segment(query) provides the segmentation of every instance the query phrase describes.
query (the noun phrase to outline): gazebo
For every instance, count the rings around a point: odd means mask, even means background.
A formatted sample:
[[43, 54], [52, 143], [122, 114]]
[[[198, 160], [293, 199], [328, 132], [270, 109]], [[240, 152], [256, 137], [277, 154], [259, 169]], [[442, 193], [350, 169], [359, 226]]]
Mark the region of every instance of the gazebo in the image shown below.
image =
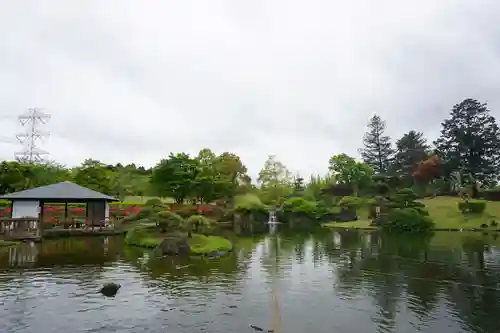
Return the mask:
[[11, 200], [11, 210], [12, 214], [11, 218], [0, 220], [0, 233], [9, 238], [25, 239], [28, 238], [37, 238], [41, 237], [42, 224], [43, 220], [43, 208], [46, 203], [64, 203], [65, 207], [65, 221], [68, 217], [68, 203], [86, 203], [86, 219], [90, 225], [102, 225], [105, 221], [109, 220], [109, 202], [120, 201], [115, 198], [67, 181], [49, 185], [25, 190], [0, 196], [0, 199]]

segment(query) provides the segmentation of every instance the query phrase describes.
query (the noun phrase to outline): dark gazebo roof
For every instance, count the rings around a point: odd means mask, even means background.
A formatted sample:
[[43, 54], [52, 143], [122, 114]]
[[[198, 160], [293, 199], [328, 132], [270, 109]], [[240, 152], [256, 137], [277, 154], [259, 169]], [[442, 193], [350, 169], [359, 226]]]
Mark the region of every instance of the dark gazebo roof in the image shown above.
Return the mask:
[[48, 202], [75, 202], [98, 201], [119, 201], [118, 199], [81, 186], [68, 181], [64, 181], [59, 183], [25, 190], [0, 196], [0, 199], [11, 200], [38, 200]]

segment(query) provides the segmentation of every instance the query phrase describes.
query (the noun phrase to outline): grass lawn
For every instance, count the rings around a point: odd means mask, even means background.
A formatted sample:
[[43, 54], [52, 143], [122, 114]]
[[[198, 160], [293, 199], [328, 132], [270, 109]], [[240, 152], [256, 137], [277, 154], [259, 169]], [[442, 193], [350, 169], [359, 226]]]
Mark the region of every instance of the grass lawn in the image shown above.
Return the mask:
[[333, 222], [325, 223], [322, 225], [326, 227], [341, 228], [345, 228], [364, 229], [372, 229], [374, 230], [378, 228], [371, 226], [370, 227], [371, 221], [372, 220], [364, 219], [359, 219], [361, 220], [346, 222]]
[[173, 199], [169, 198], [164, 198], [149, 196], [127, 196], [123, 201], [123, 202], [128, 203], [134, 203], [143, 204], [147, 202], [148, 200], [153, 199], [159, 199], [166, 203], [173, 203], [174, 201]]
[[[426, 205], [429, 212], [430, 217], [434, 220], [436, 229], [479, 229], [482, 223], [489, 224], [493, 219], [500, 223], [500, 202], [492, 201], [488, 201], [485, 212], [479, 215], [472, 215], [464, 216], [458, 209], [458, 203], [462, 199], [455, 197], [436, 197], [419, 200]], [[325, 223], [324, 226], [329, 227], [369, 229], [376, 229], [370, 226], [370, 220], [365, 217], [363, 211], [360, 214], [361, 219], [356, 221], [336, 223], [336, 222]], [[496, 227], [480, 228], [483, 230], [500, 230], [500, 227]]]
[[8, 247], [18, 245], [22, 243], [20, 242], [14, 241], [0, 240], [0, 248], [4, 247]]
[[222, 237], [216, 236], [206, 236], [198, 234], [193, 234], [192, 238], [188, 239], [189, 246], [192, 253], [197, 255], [201, 255], [207, 253], [218, 251], [226, 252], [232, 250], [232, 243], [228, 240]]

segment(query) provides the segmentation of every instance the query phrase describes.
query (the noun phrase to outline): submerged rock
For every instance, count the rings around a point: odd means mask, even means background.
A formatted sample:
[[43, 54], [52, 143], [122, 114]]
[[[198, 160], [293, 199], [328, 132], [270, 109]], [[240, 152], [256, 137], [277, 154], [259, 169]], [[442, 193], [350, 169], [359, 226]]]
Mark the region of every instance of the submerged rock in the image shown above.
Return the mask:
[[256, 331], [264, 331], [264, 329], [255, 325], [250, 325], [250, 327]]
[[105, 283], [101, 288], [99, 292], [105, 296], [110, 297], [112, 297], [116, 295], [121, 286], [120, 284], [112, 283]]

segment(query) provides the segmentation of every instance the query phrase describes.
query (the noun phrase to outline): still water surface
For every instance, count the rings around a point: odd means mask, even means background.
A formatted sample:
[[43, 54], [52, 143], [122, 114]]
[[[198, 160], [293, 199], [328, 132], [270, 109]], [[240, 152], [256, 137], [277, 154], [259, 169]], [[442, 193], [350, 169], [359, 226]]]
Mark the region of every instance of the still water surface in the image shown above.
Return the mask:
[[[252, 332], [251, 324], [267, 329], [271, 328], [274, 310], [272, 292], [274, 287], [280, 301], [283, 333], [434, 332], [500, 332], [500, 241], [491, 235], [456, 233], [439, 233], [429, 240], [395, 238], [373, 233], [323, 231], [315, 234], [267, 236], [253, 239], [239, 239], [234, 254], [224, 258], [210, 260], [148, 259], [148, 252], [124, 246], [120, 237], [59, 240], [0, 252], [0, 332], [37, 333], [128, 332], [233, 332], [237, 333]], [[106, 298], [97, 293], [101, 284], [108, 281], [118, 282], [123, 286], [115, 298]]]

